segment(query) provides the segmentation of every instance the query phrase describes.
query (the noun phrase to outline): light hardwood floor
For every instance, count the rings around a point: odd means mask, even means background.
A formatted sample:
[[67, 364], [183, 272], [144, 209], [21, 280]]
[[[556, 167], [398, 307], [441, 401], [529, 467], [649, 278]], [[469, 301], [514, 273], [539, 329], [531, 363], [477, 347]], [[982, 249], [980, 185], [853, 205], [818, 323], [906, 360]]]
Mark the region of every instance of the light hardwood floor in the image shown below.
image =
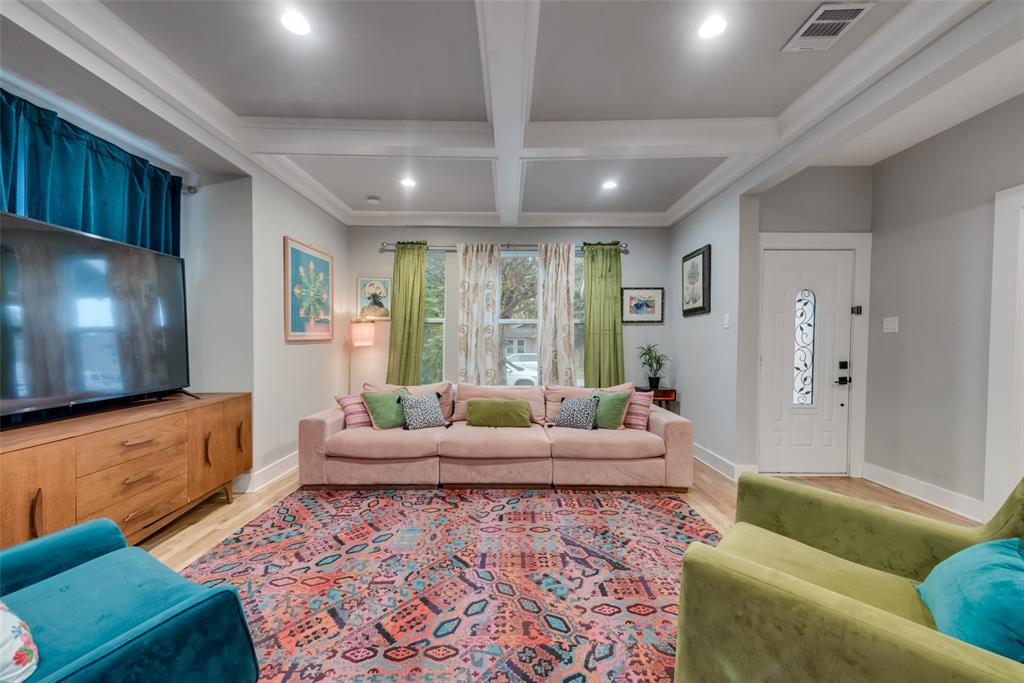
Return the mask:
[[[223, 495], [214, 496], [142, 543], [142, 547], [176, 571], [180, 571], [222, 540], [298, 488], [298, 476], [295, 472], [276, 481], [261, 491], [236, 495], [233, 503], [227, 505]], [[971, 521], [944, 510], [866, 480], [841, 477], [801, 477], [793, 479], [805, 484], [942, 520], [965, 525], [974, 525]], [[695, 485], [682, 496], [716, 528], [724, 532], [735, 522], [736, 483], [699, 462], [695, 462]]]

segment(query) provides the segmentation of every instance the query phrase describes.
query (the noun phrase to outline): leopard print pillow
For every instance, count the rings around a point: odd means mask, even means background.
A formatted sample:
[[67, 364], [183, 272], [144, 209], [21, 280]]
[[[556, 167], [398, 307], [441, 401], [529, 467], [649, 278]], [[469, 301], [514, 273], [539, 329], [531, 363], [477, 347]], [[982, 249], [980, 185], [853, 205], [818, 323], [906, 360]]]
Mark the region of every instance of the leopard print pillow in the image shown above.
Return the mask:
[[400, 398], [406, 424], [406, 429], [412, 430], [446, 426], [440, 403], [440, 394], [426, 394], [424, 395], [405, 395]]
[[597, 404], [598, 400], [593, 397], [573, 397], [563, 399], [556, 417], [555, 426], [577, 429], [592, 430], [594, 426]]

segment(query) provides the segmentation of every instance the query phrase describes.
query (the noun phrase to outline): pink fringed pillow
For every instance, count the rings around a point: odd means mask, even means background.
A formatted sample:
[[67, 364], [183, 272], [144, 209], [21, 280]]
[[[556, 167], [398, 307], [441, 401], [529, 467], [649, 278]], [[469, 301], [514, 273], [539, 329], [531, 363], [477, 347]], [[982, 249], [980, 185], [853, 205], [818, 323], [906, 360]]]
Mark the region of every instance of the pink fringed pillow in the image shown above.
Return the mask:
[[633, 429], [646, 430], [651, 406], [653, 402], [654, 392], [635, 392], [632, 396], [626, 412], [623, 424], [625, 428]]
[[348, 395], [346, 396], [337, 396], [336, 400], [343, 411], [345, 418], [345, 424], [347, 429], [362, 427], [372, 427], [371, 419], [366, 407], [360, 395]]

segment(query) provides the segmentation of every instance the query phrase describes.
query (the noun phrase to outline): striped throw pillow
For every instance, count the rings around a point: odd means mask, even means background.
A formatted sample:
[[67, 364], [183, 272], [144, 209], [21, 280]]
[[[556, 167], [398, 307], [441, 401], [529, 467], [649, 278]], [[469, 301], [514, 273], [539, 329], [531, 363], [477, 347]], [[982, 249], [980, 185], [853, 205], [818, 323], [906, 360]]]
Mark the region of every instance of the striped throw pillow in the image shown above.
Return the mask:
[[629, 403], [623, 424], [624, 428], [646, 430], [650, 411], [653, 400], [654, 392], [634, 392]]
[[345, 418], [345, 425], [347, 429], [362, 427], [372, 427], [370, 416], [360, 395], [348, 395], [346, 396], [337, 396], [336, 400], [343, 411]]

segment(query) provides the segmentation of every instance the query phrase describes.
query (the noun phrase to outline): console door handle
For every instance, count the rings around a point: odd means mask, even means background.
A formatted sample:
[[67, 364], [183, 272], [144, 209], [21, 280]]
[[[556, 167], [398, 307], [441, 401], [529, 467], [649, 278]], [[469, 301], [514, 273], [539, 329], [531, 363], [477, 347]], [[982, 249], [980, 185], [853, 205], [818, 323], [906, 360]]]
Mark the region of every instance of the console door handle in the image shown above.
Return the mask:
[[212, 431], [208, 431], [204, 438], [204, 455], [205, 461], [209, 466], [213, 466], [210, 455], [210, 439], [212, 435]]
[[242, 435], [243, 427], [243, 421], [239, 421], [236, 430], [236, 434], [237, 450], [242, 451], [243, 449]]
[[43, 527], [42, 511], [43, 501], [43, 488], [38, 488], [31, 502], [30, 509], [29, 524], [30, 538], [38, 538]]

